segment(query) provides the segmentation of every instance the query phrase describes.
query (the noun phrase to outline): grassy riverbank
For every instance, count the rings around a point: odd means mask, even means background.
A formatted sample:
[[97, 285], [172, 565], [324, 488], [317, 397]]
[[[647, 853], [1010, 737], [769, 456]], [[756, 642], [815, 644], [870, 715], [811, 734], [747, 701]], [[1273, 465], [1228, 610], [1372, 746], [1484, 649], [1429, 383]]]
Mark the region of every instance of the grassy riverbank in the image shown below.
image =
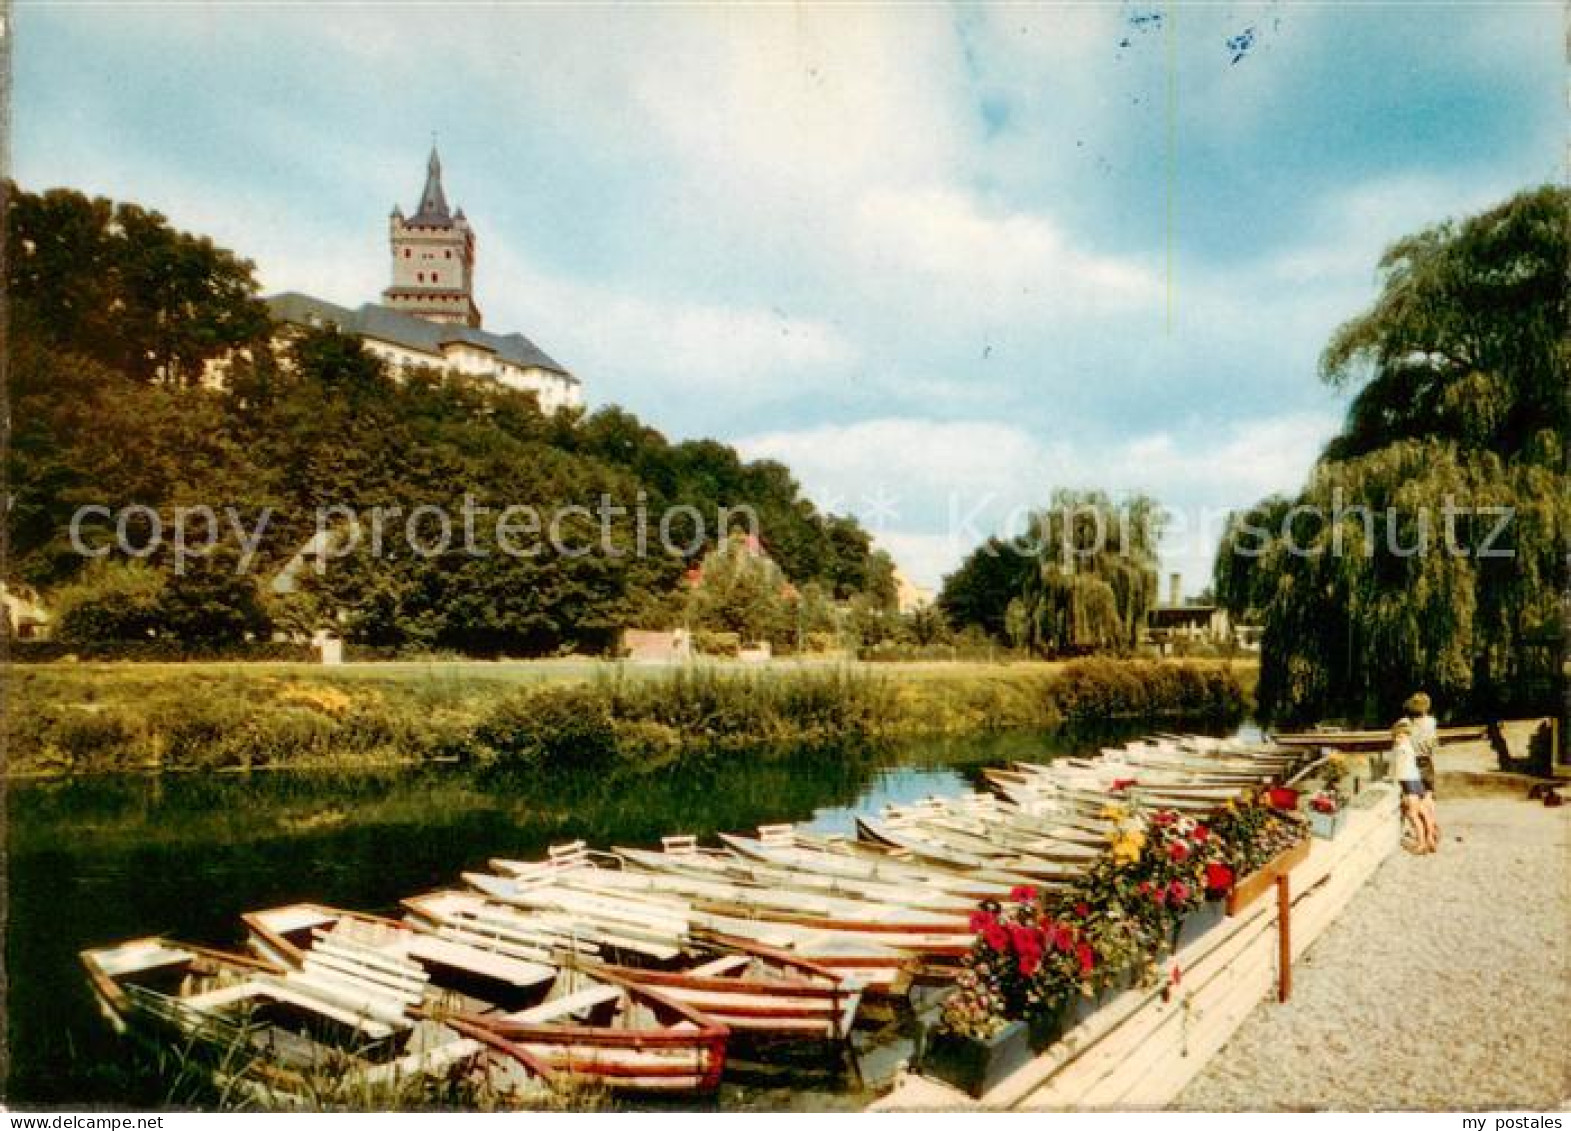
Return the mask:
[[1116, 718], [1222, 718], [1243, 713], [1252, 690], [1254, 668], [1238, 664], [1089, 659], [1062, 664], [977, 664], [705, 666], [679, 670], [579, 663], [502, 664], [460, 663], [363, 665], [338, 668], [285, 664], [61, 664], [12, 668], [6, 772], [34, 776], [126, 771], [378, 766], [448, 760], [554, 765], [615, 761], [651, 767], [721, 752], [917, 734], [962, 734], [1019, 727], [1046, 730]]

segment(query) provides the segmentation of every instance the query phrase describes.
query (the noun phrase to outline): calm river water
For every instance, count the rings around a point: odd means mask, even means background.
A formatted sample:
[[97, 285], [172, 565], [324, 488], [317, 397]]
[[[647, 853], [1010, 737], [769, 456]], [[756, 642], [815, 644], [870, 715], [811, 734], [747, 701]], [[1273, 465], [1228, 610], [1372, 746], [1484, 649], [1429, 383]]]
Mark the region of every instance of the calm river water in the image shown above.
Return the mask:
[[8, 905], [5, 928], [10, 1073], [6, 1094], [10, 1104], [163, 1104], [177, 1095], [145, 1065], [133, 1063], [93, 1007], [76, 955], [84, 947], [159, 932], [197, 942], [237, 946], [241, 911], [306, 899], [374, 911], [391, 911], [405, 895], [456, 882], [460, 869], [482, 869], [490, 856], [535, 857], [552, 844], [583, 837], [594, 845], [657, 845], [661, 834], [751, 830], [760, 823], [807, 820], [820, 829], [850, 832], [855, 814], [977, 785], [983, 766], [1086, 750], [1123, 735], [1086, 735], [1073, 740], [1012, 733], [963, 739], [911, 741], [873, 752], [847, 750], [777, 758], [742, 756], [654, 773], [544, 776], [452, 767], [341, 775], [268, 773], [243, 776], [119, 777], [9, 785], [7, 800]]

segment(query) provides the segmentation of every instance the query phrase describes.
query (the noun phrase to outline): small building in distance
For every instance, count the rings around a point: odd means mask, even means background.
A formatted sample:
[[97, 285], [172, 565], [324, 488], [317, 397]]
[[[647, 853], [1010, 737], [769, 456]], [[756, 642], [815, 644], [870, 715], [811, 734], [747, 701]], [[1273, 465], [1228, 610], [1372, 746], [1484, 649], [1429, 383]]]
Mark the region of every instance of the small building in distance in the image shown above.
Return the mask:
[[407, 218], [396, 205], [389, 219], [390, 281], [379, 304], [367, 303], [353, 309], [291, 291], [266, 299], [275, 321], [291, 327], [331, 327], [360, 339], [367, 350], [386, 361], [395, 376], [423, 367], [494, 380], [510, 388], [535, 393], [544, 412], [583, 405], [581, 381], [521, 333], [496, 334], [482, 328], [482, 315], [474, 297], [475, 233], [461, 209], [450, 210], [443, 190], [439, 157], [434, 146], [428, 162], [427, 178], [415, 213]]
[[1173, 573], [1170, 577], [1169, 600], [1150, 610], [1147, 620], [1147, 638], [1162, 655], [1172, 655], [1184, 646], [1200, 644], [1237, 647], [1246, 650], [1259, 650], [1259, 636], [1250, 626], [1233, 626], [1226, 610], [1212, 603], [1185, 603], [1181, 596], [1181, 574]]
[[50, 638], [52, 624], [50, 615], [41, 602], [38, 593], [29, 586], [21, 585], [11, 586], [0, 582], [0, 604], [4, 610], [3, 632], [12, 640], [44, 640]]
[[919, 585], [912, 581], [897, 565], [894, 571], [897, 611], [903, 615], [908, 615], [933, 605], [935, 598], [935, 593], [931, 588]]

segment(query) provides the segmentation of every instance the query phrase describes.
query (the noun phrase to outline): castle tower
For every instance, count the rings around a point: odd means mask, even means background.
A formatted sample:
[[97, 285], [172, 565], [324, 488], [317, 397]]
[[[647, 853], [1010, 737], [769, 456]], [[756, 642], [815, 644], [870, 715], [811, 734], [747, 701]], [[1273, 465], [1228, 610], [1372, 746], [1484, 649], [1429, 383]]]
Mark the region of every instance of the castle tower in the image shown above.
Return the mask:
[[441, 181], [441, 165], [434, 144], [429, 158], [427, 178], [416, 213], [406, 220], [396, 204], [390, 218], [391, 284], [383, 293], [384, 304], [395, 310], [439, 322], [461, 324], [478, 329], [482, 315], [473, 298], [474, 234], [461, 208], [450, 214]]

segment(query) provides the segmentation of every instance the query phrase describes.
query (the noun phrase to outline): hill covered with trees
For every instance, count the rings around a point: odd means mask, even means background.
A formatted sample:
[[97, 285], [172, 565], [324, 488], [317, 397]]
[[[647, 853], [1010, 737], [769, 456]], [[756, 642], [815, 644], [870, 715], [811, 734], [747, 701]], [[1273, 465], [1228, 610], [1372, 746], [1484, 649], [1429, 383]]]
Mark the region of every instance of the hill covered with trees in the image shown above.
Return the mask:
[[[331, 626], [353, 642], [396, 649], [520, 655], [607, 649], [623, 626], [669, 627], [688, 615], [690, 573], [725, 536], [715, 523], [723, 508], [756, 512], [761, 541], [782, 575], [779, 601], [889, 600], [888, 565], [854, 519], [818, 512], [783, 465], [751, 460], [715, 440], [673, 441], [618, 407], [544, 415], [532, 394], [442, 371], [396, 377], [354, 339], [325, 328], [281, 337], [259, 296], [253, 265], [204, 238], [176, 230], [157, 212], [58, 189], [35, 195], [8, 184], [6, 205], [11, 309], [8, 581], [42, 592], [64, 636], [86, 640], [163, 638], [210, 645]], [[455, 530], [451, 547], [433, 554], [403, 543], [404, 517], [421, 510], [457, 524], [467, 509], [491, 522], [510, 505], [565, 519], [534, 553], [472, 552]], [[271, 582], [321, 530], [321, 513], [363, 515], [377, 508], [399, 515], [395, 544], [377, 547], [364, 535], [351, 547], [341, 522], [325, 568], [297, 568], [285, 594]], [[165, 542], [145, 557], [85, 556], [72, 541], [72, 518], [84, 505], [109, 508], [130, 545], [143, 548], [158, 527]], [[224, 526], [214, 550], [177, 564], [166, 539], [171, 516], [180, 508], [211, 508]], [[666, 553], [658, 540], [658, 522], [673, 507], [688, 517], [670, 529], [682, 552]], [[96, 552], [116, 531], [103, 520], [77, 540]], [[246, 540], [266, 510], [265, 531], [246, 558]], [[601, 518], [606, 501], [624, 510], [615, 524]], [[770, 625], [793, 624], [772, 607]], [[640, 510], [650, 530], [639, 543]]]

